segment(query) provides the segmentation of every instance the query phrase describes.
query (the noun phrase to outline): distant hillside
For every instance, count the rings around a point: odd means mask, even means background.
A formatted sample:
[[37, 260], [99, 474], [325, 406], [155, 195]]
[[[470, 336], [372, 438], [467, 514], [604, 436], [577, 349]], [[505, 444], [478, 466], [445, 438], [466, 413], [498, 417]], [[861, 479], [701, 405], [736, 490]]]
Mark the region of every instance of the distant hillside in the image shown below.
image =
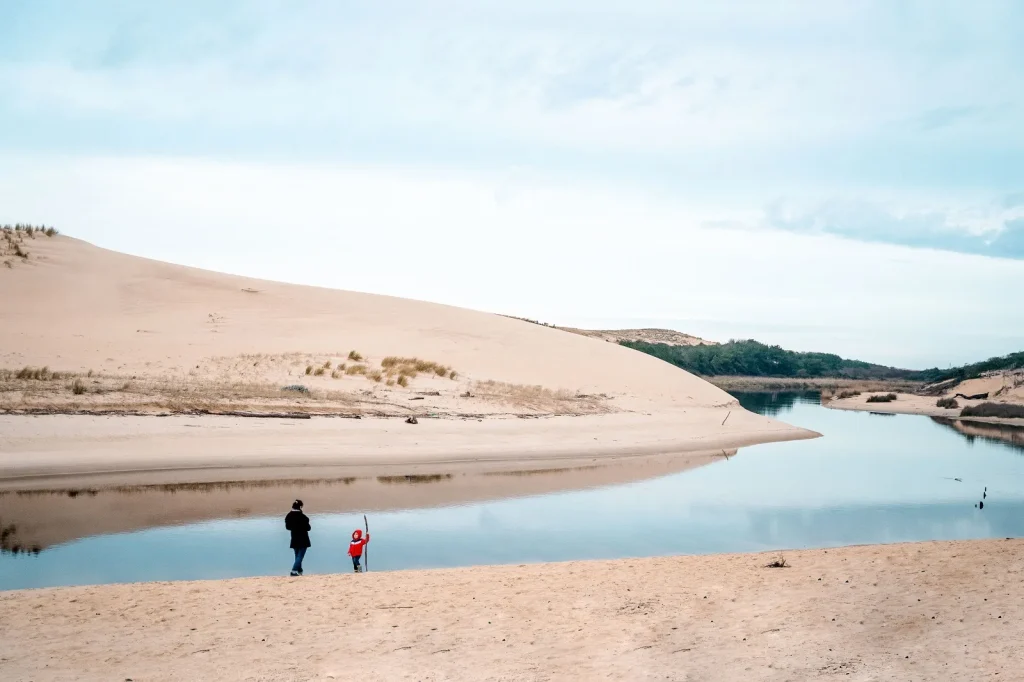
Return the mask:
[[595, 338], [614, 343], [631, 342], [641, 342], [671, 346], [718, 345], [717, 341], [711, 341], [675, 330], [652, 328], [624, 329], [612, 330], [594, 330], [564, 327], [530, 318], [508, 315], [503, 316], [588, 337]]
[[962, 381], [979, 377], [984, 374], [989, 372], [1020, 369], [1024, 367], [1024, 352], [1018, 352], [1003, 356], [990, 358], [987, 360], [950, 369], [942, 370], [935, 368], [920, 372], [922, 379], [930, 383], [935, 383], [955, 379]]
[[615, 343], [630, 342], [639, 342], [672, 346], [718, 345], [718, 342], [710, 341], [694, 336], [673, 330], [650, 328], [610, 330], [592, 330], [558, 327], [562, 330]]
[[878, 379], [920, 380], [920, 372], [846, 359], [834, 354], [810, 352], [796, 352], [750, 340], [739, 340], [722, 344], [686, 346], [638, 341], [621, 341], [621, 345], [652, 355], [683, 369], [702, 376], [745, 376], [768, 377]]

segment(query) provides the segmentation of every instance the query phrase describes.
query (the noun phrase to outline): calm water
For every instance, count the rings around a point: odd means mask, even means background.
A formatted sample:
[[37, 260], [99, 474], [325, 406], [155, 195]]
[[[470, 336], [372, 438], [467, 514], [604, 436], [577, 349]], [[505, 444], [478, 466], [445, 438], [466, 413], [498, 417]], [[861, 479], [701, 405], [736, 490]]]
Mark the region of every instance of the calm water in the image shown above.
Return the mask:
[[[1024, 536], [1024, 449], [998, 430], [965, 436], [951, 426], [924, 417], [876, 415], [823, 409], [814, 394], [741, 394], [745, 407], [825, 434], [822, 439], [755, 446], [699, 469], [623, 485], [440, 508], [371, 514], [370, 570], [817, 547], [919, 540]], [[240, 518], [81, 539], [33, 554], [0, 554], [0, 589], [95, 583], [286, 574], [292, 560], [281, 517], [268, 518]], [[304, 564], [308, 574], [351, 570], [344, 552], [351, 529], [362, 526], [362, 516], [318, 513], [312, 508], [313, 544]], [[983, 511], [975, 507], [986, 485], [989, 491]]]

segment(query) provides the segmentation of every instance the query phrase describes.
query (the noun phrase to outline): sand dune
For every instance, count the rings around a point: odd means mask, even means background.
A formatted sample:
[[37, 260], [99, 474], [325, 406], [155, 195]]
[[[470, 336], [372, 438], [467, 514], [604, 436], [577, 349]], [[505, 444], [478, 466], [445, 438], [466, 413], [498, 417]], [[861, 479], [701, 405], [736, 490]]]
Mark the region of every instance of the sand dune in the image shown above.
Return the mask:
[[[453, 367], [460, 377], [457, 383], [487, 380], [589, 393], [605, 393], [643, 403], [717, 407], [733, 401], [728, 394], [684, 372], [667, 371], [664, 363], [629, 350], [506, 317], [411, 300], [254, 280], [157, 262], [112, 252], [66, 237], [38, 238], [31, 266], [0, 272], [3, 290], [18, 292], [0, 302], [0, 366], [47, 365], [55, 369], [143, 376], [168, 375], [181, 377], [283, 382], [286, 378], [326, 387], [341, 386], [328, 376], [304, 377], [305, 362], [295, 357], [296, 366], [260, 363], [260, 356], [275, 357], [298, 352], [340, 363], [353, 348], [376, 363], [387, 356], [417, 356]], [[252, 364], [243, 368], [237, 361], [243, 356], [253, 356]], [[368, 389], [363, 378], [341, 380]]]
[[361, 681], [522, 680], [909, 680], [958, 681], [1019, 679], [1024, 660], [1018, 643], [1024, 633], [1024, 601], [1013, 587], [1022, 572], [1021, 541], [994, 540], [860, 547], [785, 553], [789, 568], [765, 568], [775, 555], [720, 555], [441, 570], [46, 589], [0, 593], [0, 666], [5, 680], [357, 680]]
[[[614, 344], [507, 317], [412, 300], [255, 280], [183, 267], [116, 253], [65, 236], [34, 239], [29, 260], [0, 271], [0, 287], [15, 293], [0, 300], [0, 409], [0, 479], [6, 483], [59, 474], [93, 474], [174, 468], [193, 471], [242, 466], [272, 469], [297, 465], [418, 465], [428, 462], [505, 461], [511, 469], [529, 461], [594, 454], [605, 456], [690, 452], [817, 435], [742, 410], [729, 394], [657, 359]], [[305, 413], [368, 417], [413, 416], [424, 419], [417, 427], [386, 419], [254, 423], [244, 419], [205, 421], [195, 430], [177, 420], [144, 423], [146, 418], [18, 417], [22, 412], [128, 412], [140, 414], [184, 414], [210, 412]], [[303, 392], [281, 390], [288, 385], [303, 385]], [[49, 370], [18, 371], [27, 366]]]

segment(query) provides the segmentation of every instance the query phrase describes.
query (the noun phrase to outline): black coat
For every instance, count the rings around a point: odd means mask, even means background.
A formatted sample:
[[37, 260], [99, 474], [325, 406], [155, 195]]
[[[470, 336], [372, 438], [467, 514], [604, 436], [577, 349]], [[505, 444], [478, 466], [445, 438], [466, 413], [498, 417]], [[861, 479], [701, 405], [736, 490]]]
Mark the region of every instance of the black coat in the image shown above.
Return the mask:
[[290, 548], [294, 549], [307, 548], [311, 546], [309, 535], [311, 528], [309, 519], [302, 511], [292, 510], [285, 516], [285, 528], [291, 532], [291, 541]]

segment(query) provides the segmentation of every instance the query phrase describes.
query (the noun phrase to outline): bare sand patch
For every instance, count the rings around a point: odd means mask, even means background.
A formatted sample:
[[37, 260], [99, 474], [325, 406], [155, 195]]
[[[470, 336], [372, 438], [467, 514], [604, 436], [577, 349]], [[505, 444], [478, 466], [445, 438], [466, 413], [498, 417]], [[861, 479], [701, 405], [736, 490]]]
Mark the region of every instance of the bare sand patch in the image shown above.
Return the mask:
[[990, 540], [874, 546], [784, 552], [788, 568], [767, 568], [779, 553], [682, 557], [439, 570], [48, 589], [0, 593], [0, 665], [9, 680], [416, 680], [769, 680], [941, 680], [1016, 679], [1024, 661], [1018, 642], [1024, 634], [1024, 598], [1015, 587], [1024, 572], [1021, 541]]

